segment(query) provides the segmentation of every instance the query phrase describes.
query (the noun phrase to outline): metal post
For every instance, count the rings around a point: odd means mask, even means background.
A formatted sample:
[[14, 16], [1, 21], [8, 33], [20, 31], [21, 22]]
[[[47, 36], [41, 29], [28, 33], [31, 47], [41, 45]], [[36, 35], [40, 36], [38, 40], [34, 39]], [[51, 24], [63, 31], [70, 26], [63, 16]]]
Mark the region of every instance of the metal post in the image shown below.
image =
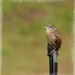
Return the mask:
[[53, 75], [57, 75], [57, 65], [58, 67], [57, 58], [57, 51], [54, 51], [53, 54]]
[[53, 75], [53, 57], [49, 57], [49, 71], [50, 75]]
[[[58, 62], [57, 62], [57, 51], [55, 51], [53, 47], [50, 46], [50, 45], [48, 44], [47, 50], [48, 49], [48, 54], [47, 55], [49, 56], [49, 75], [57, 75], [57, 69], [58, 69]], [[52, 51], [53, 51], [53, 52]], [[51, 52], [52, 52], [52, 53]]]

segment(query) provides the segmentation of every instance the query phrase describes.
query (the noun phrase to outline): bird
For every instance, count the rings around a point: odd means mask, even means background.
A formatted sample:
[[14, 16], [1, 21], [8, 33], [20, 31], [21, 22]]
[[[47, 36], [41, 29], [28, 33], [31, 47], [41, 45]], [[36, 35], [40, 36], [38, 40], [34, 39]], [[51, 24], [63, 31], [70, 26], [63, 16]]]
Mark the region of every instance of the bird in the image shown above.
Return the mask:
[[47, 41], [49, 44], [49, 45], [53, 47], [57, 52], [58, 54], [58, 50], [61, 48], [62, 40], [58, 33], [57, 32], [57, 31], [54, 25], [52, 24], [47, 24], [49, 25], [45, 27], [46, 29], [46, 35]]

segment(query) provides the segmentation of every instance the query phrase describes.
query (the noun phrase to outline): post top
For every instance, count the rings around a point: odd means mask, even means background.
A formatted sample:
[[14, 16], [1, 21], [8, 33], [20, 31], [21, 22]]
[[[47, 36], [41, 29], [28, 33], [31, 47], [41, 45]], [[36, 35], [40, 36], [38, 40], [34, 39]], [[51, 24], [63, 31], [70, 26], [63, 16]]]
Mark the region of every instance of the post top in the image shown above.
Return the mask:
[[55, 47], [54, 49], [48, 42], [47, 49], [47, 54], [50, 58], [52, 55], [53, 51], [55, 51]]

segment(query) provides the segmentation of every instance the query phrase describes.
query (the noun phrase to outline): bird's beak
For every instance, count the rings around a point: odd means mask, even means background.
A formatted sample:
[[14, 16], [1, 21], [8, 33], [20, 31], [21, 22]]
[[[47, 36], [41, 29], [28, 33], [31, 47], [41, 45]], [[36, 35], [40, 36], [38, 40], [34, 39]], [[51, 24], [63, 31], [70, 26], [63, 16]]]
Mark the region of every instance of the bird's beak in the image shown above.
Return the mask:
[[47, 29], [49, 27], [46, 26], [43, 28]]

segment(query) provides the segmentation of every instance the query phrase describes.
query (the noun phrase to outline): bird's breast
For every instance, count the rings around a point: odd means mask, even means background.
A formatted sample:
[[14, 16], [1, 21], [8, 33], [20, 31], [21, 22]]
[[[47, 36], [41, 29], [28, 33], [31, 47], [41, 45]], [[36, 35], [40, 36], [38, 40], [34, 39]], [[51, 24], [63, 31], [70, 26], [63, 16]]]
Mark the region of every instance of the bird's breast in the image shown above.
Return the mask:
[[47, 39], [48, 42], [50, 43], [48, 44], [55, 45], [55, 40], [56, 38], [54, 34], [48, 34], [46, 35]]

